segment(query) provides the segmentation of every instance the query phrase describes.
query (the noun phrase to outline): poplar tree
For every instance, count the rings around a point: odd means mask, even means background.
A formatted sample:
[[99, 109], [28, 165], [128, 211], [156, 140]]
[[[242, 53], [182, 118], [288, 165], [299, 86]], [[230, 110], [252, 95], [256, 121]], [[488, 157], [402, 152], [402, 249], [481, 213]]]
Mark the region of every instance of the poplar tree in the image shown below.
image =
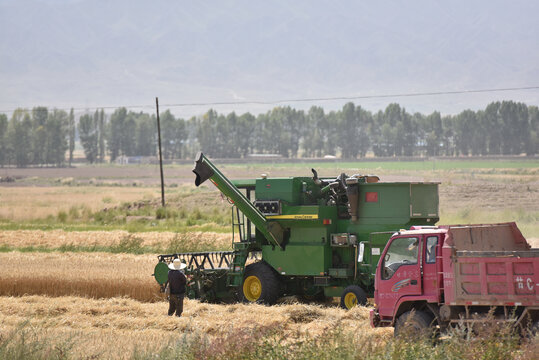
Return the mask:
[[11, 156], [17, 167], [25, 167], [31, 164], [32, 158], [32, 141], [34, 140], [32, 136], [32, 122], [30, 114], [26, 110], [20, 109], [16, 109], [13, 114], [8, 129], [9, 146], [11, 150]]
[[99, 112], [98, 132], [99, 154], [98, 156], [101, 163], [104, 161], [105, 153], [105, 116], [104, 109], [101, 109], [100, 114]]
[[45, 127], [46, 131], [46, 142], [47, 146], [46, 149], [45, 162], [52, 165], [61, 166], [65, 161], [65, 154], [69, 147], [68, 141], [69, 125], [69, 121], [68, 114], [62, 110], [54, 109], [48, 113], [48, 115]]
[[123, 137], [122, 133], [124, 129], [124, 124], [126, 119], [127, 113], [126, 108], [120, 108], [115, 110], [113, 114], [111, 115], [107, 133], [107, 146], [110, 156], [110, 161], [112, 162], [120, 155], [122, 148]]
[[31, 149], [32, 149], [31, 163], [38, 165], [42, 165], [46, 163], [46, 156], [48, 149], [46, 128], [46, 124], [48, 116], [48, 109], [45, 107], [34, 107], [32, 111], [31, 127], [32, 131]]
[[89, 114], [85, 114], [80, 117], [79, 122], [79, 136], [86, 158], [89, 163], [93, 163], [96, 162], [98, 154], [98, 142], [97, 125], [94, 119], [96, 119]]
[[69, 114], [68, 126], [69, 140], [69, 166], [72, 166], [74, 147], [75, 149], [75, 136], [76, 132], [75, 123], [74, 109], [72, 107]]

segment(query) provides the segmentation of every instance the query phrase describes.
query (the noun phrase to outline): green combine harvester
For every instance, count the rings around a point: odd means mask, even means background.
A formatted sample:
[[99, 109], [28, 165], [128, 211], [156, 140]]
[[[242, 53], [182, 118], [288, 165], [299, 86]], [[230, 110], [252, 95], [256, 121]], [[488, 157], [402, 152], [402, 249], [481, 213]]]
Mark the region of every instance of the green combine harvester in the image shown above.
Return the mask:
[[189, 279], [186, 296], [210, 302], [227, 302], [240, 300], [268, 304], [273, 304], [282, 296], [296, 295], [306, 299], [319, 300], [329, 297], [341, 297], [341, 307], [348, 308], [365, 304], [374, 291], [374, 276], [380, 255], [391, 235], [396, 231], [415, 225], [434, 225], [439, 219], [438, 183], [402, 182], [379, 182], [378, 176], [341, 174], [335, 178], [319, 177], [314, 168], [312, 177], [269, 178], [265, 176], [257, 179], [230, 181], [200, 152], [195, 162], [196, 187], [209, 179], [232, 204], [233, 251], [187, 253], [159, 255], [154, 276], [163, 289], [168, 275], [167, 264], [178, 258], [187, 264], [186, 274]]

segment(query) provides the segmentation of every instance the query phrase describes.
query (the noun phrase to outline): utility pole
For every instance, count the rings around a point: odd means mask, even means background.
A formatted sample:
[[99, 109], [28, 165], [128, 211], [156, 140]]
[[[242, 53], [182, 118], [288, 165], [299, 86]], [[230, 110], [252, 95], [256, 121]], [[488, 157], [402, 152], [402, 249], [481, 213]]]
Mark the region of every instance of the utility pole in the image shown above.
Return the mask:
[[164, 182], [163, 170], [162, 157], [161, 136], [160, 127], [159, 108], [158, 97], [156, 97], [156, 105], [157, 121], [158, 139], [159, 155], [160, 169], [161, 187], [161, 191], [162, 207], [165, 207], [165, 203]]

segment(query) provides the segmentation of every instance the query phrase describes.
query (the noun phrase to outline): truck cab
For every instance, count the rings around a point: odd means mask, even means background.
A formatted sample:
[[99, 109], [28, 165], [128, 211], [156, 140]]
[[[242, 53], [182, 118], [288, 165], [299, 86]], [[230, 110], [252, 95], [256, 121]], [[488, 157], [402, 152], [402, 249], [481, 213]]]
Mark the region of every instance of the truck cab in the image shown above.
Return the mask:
[[442, 330], [463, 322], [471, 326], [488, 323], [489, 319], [498, 322], [509, 322], [523, 333], [539, 331], [539, 249], [532, 249], [514, 222], [495, 224], [428, 226], [413, 226], [408, 230], [402, 230], [393, 234], [382, 252], [375, 274], [375, 308], [369, 313], [372, 327], [395, 326], [395, 336], [409, 331], [432, 334], [435, 328]]
[[420, 229], [397, 232], [393, 235], [382, 253], [375, 275], [375, 301], [378, 311], [379, 326], [392, 326], [394, 319], [404, 312], [409, 310], [409, 306], [403, 305], [408, 302], [421, 301], [436, 303], [440, 301], [441, 292], [439, 290], [439, 285], [442, 281], [441, 245], [445, 236], [444, 230], [438, 229]]

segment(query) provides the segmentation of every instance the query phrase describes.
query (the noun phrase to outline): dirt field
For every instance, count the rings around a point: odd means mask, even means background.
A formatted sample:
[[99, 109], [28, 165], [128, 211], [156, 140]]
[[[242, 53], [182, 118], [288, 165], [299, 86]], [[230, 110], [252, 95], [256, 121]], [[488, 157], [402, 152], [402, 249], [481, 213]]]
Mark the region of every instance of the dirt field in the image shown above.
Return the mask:
[[[221, 171], [230, 178], [255, 178], [265, 173], [272, 177], [289, 176], [311, 176], [310, 167], [318, 168], [320, 176], [336, 176], [344, 171], [349, 174], [358, 173], [370, 173], [379, 175], [382, 181], [431, 181], [440, 182], [440, 204], [442, 212], [450, 213], [473, 207], [496, 211], [521, 209], [528, 212], [539, 212], [539, 159], [517, 161], [461, 160], [445, 160], [431, 163], [427, 161], [411, 162], [363, 162], [268, 164], [218, 164]], [[72, 206], [85, 206], [93, 211], [126, 202], [160, 197], [158, 165], [125, 166], [101, 165], [97, 166], [81, 166], [74, 168], [30, 168], [26, 169], [8, 168], [0, 169], [0, 177], [8, 176], [16, 180], [11, 183], [0, 183], [0, 219], [30, 220], [56, 214], [60, 210], [68, 211]], [[165, 166], [166, 192], [168, 196], [187, 191], [194, 191], [192, 164]], [[213, 190], [213, 186], [208, 185], [208, 189]]]
[[[156, 187], [113, 187], [79, 186], [75, 187], [65, 186], [42, 186], [38, 187], [18, 186], [0, 186], [0, 218], [16, 220], [29, 220], [45, 218], [49, 215], [56, 215], [58, 211], [63, 210], [67, 211], [73, 206], [86, 206], [93, 211], [127, 202], [142, 200], [158, 199], [160, 195], [160, 189]], [[539, 211], [539, 175], [529, 181], [503, 182], [492, 179], [473, 179], [461, 182], [447, 181], [442, 181], [440, 185], [440, 205], [442, 210], [451, 211], [480, 206], [490, 210], [516, 209], [520, 208], [530, 211]], [[183, 192], [196, 191], [194, 187], [188, 185], [184, 187], [167, 189], [166, 193], [171, 196]], [[220, 200], [219, 194], [215, 191], [215, 200]], [[389, 178], [401, 180], [395, 176], [389, 176]], [[206, 187], [213, 192], [213, 187]]]
[[93, 212], [104, 208], [116, 206], [122, 203], [153, 199], [159, 196], [159, 188], [153, 188], [86, 186], [80, 187], [60, 186], [9, 186], [0, 188], [0, 218], [15, 221], [26, 221], [40, 219], [45, 219], [50, 216], [56, 217], [60, 211], [69, 212], [70, 209], [76, 209], [80, 212]]
[[[462, 176], [452, 173], [442, 177], [433, 174], [422, 176], [427, 181], [442, 181], [439, 188], [441, 224], [495, 222], [516, 221], [526, 237], [530, 239], [539, 239], [539, 175], [500, 175]], [[122, 186], [110, 187], [85, 185], [83, 186], [0, 186], [0, 222], [5, 221], [24, 224], [37, 221], [41, 224], [49, 224], [47, 217], [52, 217], [57, 227], [62, 225], [58, 219], [62, 212], [68, 217], [73, 211], [81, 218], [76, 221], [83, 226], [93, 212], [115, 207], [125, 203], [136, 203], [142, 201], [152, 201], [159, 204], [160, 189], [156, 187], [140, 187]], [[175, 188], [166, 188], [167, 199], [176, 198], [170, 209], [182, 210], [186, 218], [195, 209], [208, 213], [205, 209], [222, 214], [227, 221], [229, 217], [229, 205], [211, 185], [198, 190], [192, 185], [185, 184]], [[388, 174], [384, 179], [404, 180], [399, 175]]]
[[[318, 169], [320, 176], [335, 177], [344, 171], [350, 175], [355, 173], [379, 175], [383, 181], [440, 181], [467, 182], [471, 179], [479, 179], [484, 175], [491, 179], [496, 178], [510, 182], [514, 174], [518, 179], [536, 181], [539, 174], [539, 159], [525, 159], [519, 160], [481, 160], [475, 159], [423, 161], [388, 161], [348, 162], [344, 161], [326, 162], [264, 163], [246, 163], [215, 160], [215, 163], [225, 175], [231, 178], [255, 178], [265, 173], [272, 177], [305, 176], [312, 176], [311, 167]], [[76, 184], [122, 185], [127, 186], [138, 185], [155, 186], [160, 184], [159, 165], [131, 165], [125, 166], [104, 164], [106, 165], [81, 165], [71, 168], [0, 168], [0, 177], [10, 177], [15, 179], [15, 183], [1, 183], [2, 186]], [[192, 163], [180, 165], [168, 165], [163, 168], [166, 185], [185, 183], [193, 185]]]

